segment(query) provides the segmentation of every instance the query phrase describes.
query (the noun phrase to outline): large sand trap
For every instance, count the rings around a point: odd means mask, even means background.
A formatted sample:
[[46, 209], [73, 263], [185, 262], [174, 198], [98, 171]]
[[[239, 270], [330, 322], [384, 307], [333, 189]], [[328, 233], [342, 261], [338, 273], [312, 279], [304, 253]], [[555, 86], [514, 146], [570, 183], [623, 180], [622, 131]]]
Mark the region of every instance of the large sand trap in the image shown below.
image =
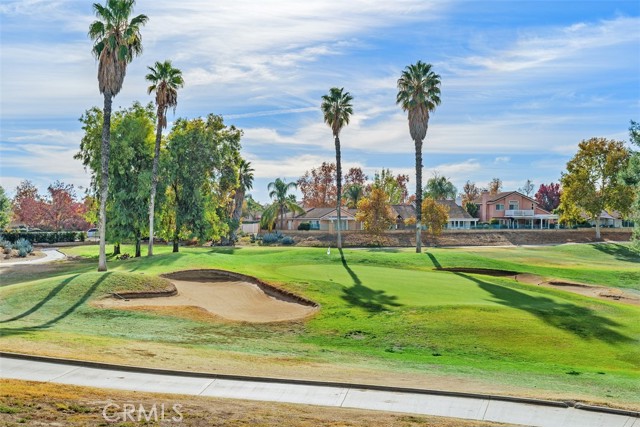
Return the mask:
[[118, 308], [172, 307], [199, 307], [227, 320], [260, 323], [288, 321], [304, 318], [316, 312], [318, 308], [315, 304], [285, 293], [258, 281], [249, 278], [235, 277], [212, 270], [200, 270], [175, 273], [166, 276], [176, 286], [177, 295], [172, 296], [148, 298], [134, 298], [127, 300], [116, 298], [106, 298], [99, 301], [98, 305], [103, 307]]

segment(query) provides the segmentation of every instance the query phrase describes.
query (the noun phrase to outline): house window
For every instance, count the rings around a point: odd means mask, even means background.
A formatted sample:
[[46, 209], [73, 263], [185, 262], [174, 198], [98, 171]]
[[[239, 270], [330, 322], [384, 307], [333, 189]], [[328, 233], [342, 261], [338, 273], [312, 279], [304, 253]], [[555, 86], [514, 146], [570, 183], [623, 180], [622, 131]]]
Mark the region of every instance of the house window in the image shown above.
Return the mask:
[[510, 200], [509, 203], [509, 210], [518, 210], [519, 208], [519, 202], [516, 200]]
[[310, 230], [318, 230], [320, 229], [320, 225], [318, 220], [311, 220], [310, 222], [309, 220], [310, 226]]
[[496, 204], [496, 211], [503, 211], [504, 209], [504, 204]]

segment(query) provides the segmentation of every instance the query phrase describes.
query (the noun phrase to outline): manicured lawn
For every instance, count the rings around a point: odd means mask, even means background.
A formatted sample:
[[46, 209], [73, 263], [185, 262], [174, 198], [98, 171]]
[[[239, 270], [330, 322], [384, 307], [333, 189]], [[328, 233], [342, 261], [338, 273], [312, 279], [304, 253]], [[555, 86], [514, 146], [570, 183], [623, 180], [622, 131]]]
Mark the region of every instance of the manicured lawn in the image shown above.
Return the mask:
[[[109, 262], [110, 273], [94, 273], [97, 246], [64, 249], [70, 255], [87, 258], [52, 266], [45, 272], [3, 274], [0, 292], [0, 349], [155, 366], [252, 374], [380, 383], [588, 400], [640, 408], [640, 307], [602, 301], [555, 290], [520, 284], [510, 279], [435, 271], [434, 266], [500, 268], [602, 284], [634, 287], [631, 281], [620, 282], [620, 277], [640, 277], [638, 261], [624, 245], [571, 245], [545, 248], [429, 249], [427, 254], [418, 255], [409, 250], [345, 250], [345, 264], [335, 250], [328, 256], [325, 249], [301, 248], [183, 248], [179, 254], [170, 253], [170, 247], [158, 246], [155, 257]], [[200, 268], [221, 268], [255, 276], [321, 303], [321, 312], [305, 322], [270, 324], [248, 324], [218, 321], [192, 309], [134, 311], [96, 308], [89, 301], [127, 285], [129, 279], [132, 287], [163, 286], [152, 277], [165, 272]]]

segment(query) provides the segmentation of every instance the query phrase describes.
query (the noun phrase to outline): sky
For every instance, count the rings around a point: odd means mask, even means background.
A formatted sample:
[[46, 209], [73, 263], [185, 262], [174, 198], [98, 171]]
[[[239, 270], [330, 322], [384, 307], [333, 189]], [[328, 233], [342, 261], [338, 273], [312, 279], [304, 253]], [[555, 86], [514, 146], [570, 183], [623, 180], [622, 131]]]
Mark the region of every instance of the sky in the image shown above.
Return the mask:
[[[176, 117], [193, 118], [213, 113], [243, 130], [242, 155], [255, 169], [253, 196], [261, 202], [268, 202], [267, 184], [279, 177], [294, 182], [307, 170], [336, 159], [331, 129], [323, 122], [319, 99], [333, 87], [342, 87], [353, 96], [354, 115], [341, 135], [343, 169], [359, 165], [370, 178], [384, 167], [410, 176], [410, 188], [415, 188], [414, 145], [410, 138], [406, 114], [395, 104], [396, 84], [404, 67], [419, 60], [430, 63], [441, 78], [441, 104], [431, 116], [423, 151], [425, 180], [437, 172], [448, 177], [460, 190], [467, 179], [484, 187], [494, 176], [502, 179], [505, 190], [517, 190], [529, 178], [536, 186], [558, 180], [568, 160], [575, 154], [579, 141], [596, 136], [628, 141], [629, 120], [640, 121], [640, 1], [590, 1], [326, 0], [311, 1], [289, 0], [258, 1], [236, 0], [137, 0], [134, 12], [148, 14], [149, 22], [142, 30], [144, 53], [129, 65], [122, 90], [114, 100], [114, 109], [154, 100], [146, 91], [146, 67], [169, 58], [183, 72], [185, 87], [179, 91], [176, 114], [169, 113], [169, 129]], [[82, 132], [79, 117], [92, 106], [103, 106], [97, 83], [97, 66], [86, 31], [94, 18], [90, 0], [0, 0], [0, 183], [11, 196], [21, 180], [29, 179], [43, 192], [55, 179], [74, 184], [81, 194], [91, 179], [74, 155], [78, 151]]]

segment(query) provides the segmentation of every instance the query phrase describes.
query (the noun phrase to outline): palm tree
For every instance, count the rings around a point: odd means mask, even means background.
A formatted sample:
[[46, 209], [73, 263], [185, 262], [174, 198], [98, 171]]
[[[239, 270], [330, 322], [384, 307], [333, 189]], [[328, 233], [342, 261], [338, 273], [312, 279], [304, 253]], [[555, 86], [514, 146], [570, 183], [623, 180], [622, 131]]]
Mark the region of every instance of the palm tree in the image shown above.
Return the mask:
[[324, 118], [324, 122], [328, 124], [332, 131], [334, 138], [336, 153], [336, 171], [337, 193], [337, 248], [342, 249], [341, 232], [341, 211], [340, 213], [342, 194], [342, 180], [340, 142], [339, 135], [342, 128], [348, 124], [353, 111], [351, 102], [353, 98], [349, 92], [343, 92], [344, 88], [334, 87], [330, 89], [329, 94], [322, 96], [322, 101], [321, 108]]
[[457, 195], [457, 189], [445, 176], [441, 176], [436, 172], [433, 177], [428, 180], [425, 189], [424, 196], [433, 198], [435, 200], [451, 199], [455, 199]]
[[[238, 175], [239, 173], [239, 183], [234, 196], [234, 210], [232, 216], [233, 224], [237, 224], [239, 225], [242, 213], [242, 208], [244, 200], [244, 197], [247, 191], [252, 189], [254, 176], [253, 174], [254, 170], [251, 166], [251, 163], [241, 158], [239, 165]], [[231, 231], [231, 242], [235, 241], [237, 226], [234, 225], [235, 229]]]
[[347, 201], [347, 206], [350, 208], [356, 208], [359, 201], [363, 196], [363, 186], [356, 184], [347, 187], [345, 192], [344, 197]]
[[98, 271], [107, 271], [105, 246], [106, 242], [106, 204], [108, 193], [108, 169], [110, 149], [110, 125], [112, 100], [121, 90], [127, 66], [134, 58], [142, 53], [142, 47], [140, 29], [148, 21], [148, 17], [142, 14], [135, 17], [129, 21], [129, 17], [132, 13], [135, 0], [107, 0], [106, 6], [94, 2], [93, 7], [97, 20], [90, 24], [88, 36], [94, 41], [92, 52], [98, 61], [98, 72], [99, 90], [104, 98], [102, 139], [101, 150], [100, 210], [99, 211], [99, 230], [100, 242]]
[[396, 102], [408, 115], [410, 134], [415, 145], [416, 179], [416, 252], [421, 253], [421, 223], [422, 215], [421, 211], [422, 195], [422, 145], [427, 133], [429, 116], [440, 103], [440, 76], [432, 71], [432, 65], [420, 61], [406, 67], [397, 83], [398, 92]]
[[173, 68], [170, 59], [163, 62], [156, 62], [154, 67], [148, 67], [150, 73], [144, 78], [152, 84], [148, 87], [148, 94], [155, 92], [157, 109], [157, 125], [154, 157], [152, 171], [152, 180], [149, 209], [149, 231], [148, 256], [153, 256], [153, 248], [155, 199], [158, 180], [158, 167], [162, 134], [162, 129], [167, 127], [167, 123], [166, 114], [169, 107], [173, 107], [174, 111], [177, 105], [177, 89], [183, 87], [184, 83], [181, 70]]
[[291, 182], [287, 183], [278, 177], [275, 181], [268, 184], [269, 196], [270, 198], [274, 199], [274, 203], [264, 211], [263, 217], [272, 219], [269, 223], [272, 223], [279, 215], [280, 219], [280, 228], [284, 230], [284, 216], [287, 211], [298, 213], [304, 213], [304, 210], [296, 203], [294, 194], [289, 194], [290, 190], [298, 188], [296, 182]]

